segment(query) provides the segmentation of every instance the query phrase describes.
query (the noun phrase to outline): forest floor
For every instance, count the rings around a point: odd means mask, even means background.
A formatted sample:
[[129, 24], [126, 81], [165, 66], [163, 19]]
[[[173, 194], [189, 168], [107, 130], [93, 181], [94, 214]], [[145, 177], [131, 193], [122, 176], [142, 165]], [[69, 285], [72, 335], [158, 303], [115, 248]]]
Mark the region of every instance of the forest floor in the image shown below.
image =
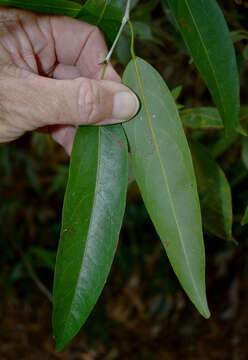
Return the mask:
[[[178, 300], [173, 297], [172, 301], [178, 304], [173, 305], [166, 319], [160, 318], [155, 319], [149, 318], [140, 310], [144, 305], [145, 299], [139, 296], [133, 279], [110, 304], [105, 304], [106, 300], [101, 298], [97, 306], [98, 310], [103, 306], [108, 316], [114, 320], [113, 325], [108, 325], [101, 334], [97, 331], [90, 332], [84, 328], [66, 349], [59, 353], [55, 352], [55, 345], [51, 325], [51, 305], [42, 294], [34, 292], [30, 300], [8, 296], [0, 305], [0, 360], [60, 360], [113, 360], [117, 359], [124, 360], [154, 360], [175, 360], [179, 359], [190, 360], [246, 360], [248, 356], [248, 316], [247, 297], [248, 281], [237, 274], [230, 276], [230, 270], [234, 264], [232, 259], [225, 269], [220, 269], [219, 273], [214, 275], [210, 267], [207, 283], [209, 303], [213, 314], [209, 320], [203, 319], [191, 305], [184, 295]], [[108, 294], [111, 283], [104, 288]], [[91, 316], [88, 323], [93, 321]]]

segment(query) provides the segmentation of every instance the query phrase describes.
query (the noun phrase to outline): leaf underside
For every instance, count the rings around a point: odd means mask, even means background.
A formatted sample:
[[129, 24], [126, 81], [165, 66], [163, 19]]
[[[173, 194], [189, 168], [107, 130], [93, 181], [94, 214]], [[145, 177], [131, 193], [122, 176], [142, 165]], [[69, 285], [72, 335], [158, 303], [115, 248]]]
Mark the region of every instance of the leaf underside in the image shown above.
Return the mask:
[[130, 62], [125, 71], [122, 81], [140, 96], [142, 106], [140, 111], [133, 120], [123, 124], [128, 139], [131, 152], [134, 173], [145, 204], [151, 218], [165, 248], [170, 261], [175, 272], [184, 289], [201, 314], [206, 318], [210, 316], [205, 293], [205, 259], [200, 210], [196, 184], [190, 152], [174, 100], [162, 78], [150, 65], [140, 58], [136, 58]]

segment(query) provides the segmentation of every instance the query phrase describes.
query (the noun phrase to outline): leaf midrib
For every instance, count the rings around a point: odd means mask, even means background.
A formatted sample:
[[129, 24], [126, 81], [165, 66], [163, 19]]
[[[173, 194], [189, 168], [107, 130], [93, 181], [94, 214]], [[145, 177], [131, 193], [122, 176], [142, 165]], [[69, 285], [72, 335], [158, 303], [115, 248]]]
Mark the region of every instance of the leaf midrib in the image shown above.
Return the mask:
[[213, 66], [210, 58], [206, 47], [204, 41], [198, 28], [198, 26], [192, 12], [190, 7], [188, 3], [188, 0], [184, 0], [187, 7], [190, 15], [192, 19], [194, 25], [198, 34], [204, 50], [205, 51], [208, 62], [213, 74], [216, 85], [218, 91], [219, 97], [221, 101], [221, 106], [224, 115], [226, 114], [226, 110], [223, 104], [223, 99], [221, 91], [219, 85], [216, 73]]
[[151, 115], [149, 109], [145, 96], [144, 92], [143, 85], [139, 69], [137, 62], [137, 58], [133, 57], [134, 64], [140, 90], [142, 99], [144, 104], [145, 110], [147, 116], [146, 116], [150, 130], [152, 135], [153, 141], [156, 151], [160, 164], [162, 171], [166, 187], [168, 192], [169, 198], [170, 203], [175, 220], [179, 237], [181, 243], [185, 258], [189, 271], [195, 291], [204, 309], [204, 306], [201, 299], [197, 286], [196, 286], [192, 271], [191, 270], [189, 261], [183, 241], [182, 236], [177, 218], [176, 212], [172, 197], [170, 190], [168, 181], [165, 168], [161, 157], [159, 146], [157, 142], [155, 132], [153, 128]]
[[108, 0], [105, 0], [104, 6], [101, 12], [97, 21], [96, 26], [99, 26], [101, 22], [102, 21], [108, 5]]

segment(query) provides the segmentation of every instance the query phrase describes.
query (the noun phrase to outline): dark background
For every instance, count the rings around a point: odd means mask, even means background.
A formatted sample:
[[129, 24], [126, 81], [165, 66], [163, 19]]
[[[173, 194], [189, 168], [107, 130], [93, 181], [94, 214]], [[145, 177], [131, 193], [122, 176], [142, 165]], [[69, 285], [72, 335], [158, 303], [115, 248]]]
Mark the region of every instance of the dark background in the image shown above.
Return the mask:
[[[79, 360], [150, 359], [184, 359], [189, 360], [202, 359], [229, 359], [240, 360], [248, 358], [248, 309], [247, 305], [248, 285], [248, 226], [241, 227], [240, 221], [248, 200], [247, 180], [248, 174], [240, 165], [240, 145], [238, 141], [225, 151], [219, 161], [232, 185], [234, 213], [233, 234], [239, 245], [216, 238], [205, 232], [207, 267], [207, 291], [212, 317], [207, 321], [199, 315], [182, 290], [170, 267], [165, 253], [150, 221], [135, 184], [129, 188], [126, 212], [118, 250], [110, 277], [98, 303], [81, 332], [62, 353], [56, 353], [51, 328], [51, 304], [46, 293], [52, 289], [54, 263], [59, 236], [62, 206], [68, 172], [69, 160], [62, 148], [55, 144], [48, 135], [32, 133], [13, 143], [0, 147], [0, 343], [0, 360], [47, 360], [58, 359]], [[164, 14], [162, 5], [158, 4], [153, 11], [142, 20], [148, 21], [157, 40], [136, 40], [136, 52], [156, 67], [164, 77], [170, 89], [183, 84], [183, 89], [178, 101], [187, 107], [213, 104], [202, 79], [191, 61], [180, 39]], [[231, 30], [247, 29], [247, 15], [245, 1], [224, 0], [220, 2]], [[240, 72], [242, 104], [248, 104], [247, 83], [248, 66], [245, 51], [247, 39], [235, 44]], [[119, 52], [113, 62], [121, 75], [125, 61]], [[211, 134], [205, 134], [204, 142], [212, 141]], [[137, 11], [133, 14], [139, 20]]]

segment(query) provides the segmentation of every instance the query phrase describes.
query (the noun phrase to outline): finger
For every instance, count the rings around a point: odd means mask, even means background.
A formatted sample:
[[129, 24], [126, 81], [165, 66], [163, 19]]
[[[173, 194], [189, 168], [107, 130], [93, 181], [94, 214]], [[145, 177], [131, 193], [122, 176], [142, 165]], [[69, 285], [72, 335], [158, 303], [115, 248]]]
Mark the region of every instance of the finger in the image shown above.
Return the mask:
[[[77, 128], [76, 126], [57, 126], [57, 128], [53, 129], [52, 134], [53, 139], [63, 147], [69, 156], [70, 156], [72, 149], [74, 138]], [[67, 80], [72, 80], [77, 78], [80, 77], [80, 73], [79, 69], [75, 66], [60, 64], [58, 64], [58, 65], [54, 71], [53, 76], [54, 78], [64, 80], [69, 79]], [[50, 125], [52, 126], [48, 126], [48, 128], [52, 128], [54, 126]]]
[[[57, 60], [53, 59], [54, 63], [77, 67], [79, 70], [81, 77], [85, 77], [99, 79], [102, 71], [102, 63], [107, 55], [108, 51], [104, 37], [100, 30], [96, 27], [87, 23], [66, 17], [50, 16], [52, 17], [40, 17], [37, 21], [39, 28], [47, 36], [47, 45], [42, 45], [43, 50], [41, 52], [40, 49], [41, 45], [38, 46], [39, 52], [38, 56], [43, 69], [47, 67], [47, 71], [51, 69], [51, 65], [52, 61], [48, 62], [48, 58], [54, 55]], [[105, 79], [115, 81], [120, 81], [118, 74], [114, 71], [113, 67], [109, 64], [105, 74]], [[33, 42], [34, 43], [41, 40], [36, 28], [36, 37], [33, 28], [30, 36]], [[54, 44], [54, 49], [51, 49], [51, 44]]]
[[56, 131], [52, 134], [53, 139], [62, 146], [63, 146], [69, 156], [71, 154], [73, 143], [74, 137], [76, 133], [77, 128], [73, 126], [64, 126], [66, 127], [62, 127]]
[[[96, 27], [80, 21], [71, 19], [64, 17], [51, 17], [51, 25], [55, 46], [55, 50], [58, 63], [62, 63], [68, 65], [73, 65], [78, 67], [82, 77], [85, 77], [98, 79], [102, 70], [102, 64], [108, 52], [104, 37], [100, 30]], [[109, 67], [107, 76], [115, 76], [111, 73], [115, 73], [111, 67]], [[111, 78], [111, 80], [116, 80], [116, 78]]]
[[75, 66], [60, 64], [58, 64], [53, 73], [53, 77], [56, 79], [61, 80], [72, 80], [80, 77], [81, 75], [80, 70]]
[[[18, 16], [18, 19], [29, 38], [36, 56], [40, 73], [53, 76], [53, 71], [57, 64], [69, 65], [78, 67], [82, 77], [86, 77], [98, 79], [102, 68], [101, 64], [107, 54], [107, 47], [103, 36], [98, 28], [85, 22], [62, 16], [43, 16], [20, 10], [14, 10]], [[110, 65], [105, 76], [112, 80], [117, 80], [116, 74]], [[4, 10], [5, 14], [9, 10]]]
[[[80, 76], [99, 79], [102, 68], [101, 64], [107, 54], [107, 47], [103, 35], [96, 27], [81, 21], [61, 16], [56, 16], [38, 15], [31, 12], [18, 9], [12, 9], [0, 7], [0, 11], [1, 25], [8, 28], [8, 37], [5, 37], [7, 42], [5, 47], [10, 48], [19, 49], [20, 57], [16, 56], [16, 62], [20, 68], [52, 77], [55, 70], [58, 64], [68, 65], [78, 67]], [[113, 69], [111, 65], [109, 65], [104, 78], [115, 81], [119, 81], [119, 77]]]
[[[77, 129], [76, 126], [49, 125], [41, 128], [37, 129], [37, 131], [42, 132], [46, 132], [51, 133], [53, 139], [64, 148], [68, 155], [70, 156], [72, 149], [75, 134]], [[67, 80], [72, 80], [80, 77], [80, 72], [78, 68], [70, 65], [58, 64], [54, 72], [54, 78], [64, 80], [69, 79]]]
[[[46, 126], [45, 128], [41, 128], [41, 131], [48, 131], [52, 133], [53, 139], [63, 147], [69, 156], [70, 156], [72, 149], [75, 134], [77, 129], [76, 126], [56, 126], [50, 125], [52, 126]], [[70, 65], [58, 64], [53, 74], [54, 78], [59, 79], [74, 79], [80, 77], [80, 72], [78, 68]], [[108, 66], [105, 73], [105, 79], [112, 80], [120, 82], [120, 78], [119, 77], [112, 67]]]
[[87, 125], [110, 124], [119, 123], [129, 119], [134, 116], [138, 109], [139, 105], [137, 98], [128, 88], [121, 84], [114, 82], [104, 80], [100, 81], [83, 78], [79, 78], [74, 80], [56, 80], [42, 77], [32, 74], [25, 73], [27, 78], [16, 79], [12, 78], [5, 79], [1, 81], [0, 92], [1, 102], [5, 110], [6, 126], [11, 126], [12, 136], [19, 131], [21, 136], [26, 131], [33, 130], [39, 127], [56, 124], [67, 125]]

